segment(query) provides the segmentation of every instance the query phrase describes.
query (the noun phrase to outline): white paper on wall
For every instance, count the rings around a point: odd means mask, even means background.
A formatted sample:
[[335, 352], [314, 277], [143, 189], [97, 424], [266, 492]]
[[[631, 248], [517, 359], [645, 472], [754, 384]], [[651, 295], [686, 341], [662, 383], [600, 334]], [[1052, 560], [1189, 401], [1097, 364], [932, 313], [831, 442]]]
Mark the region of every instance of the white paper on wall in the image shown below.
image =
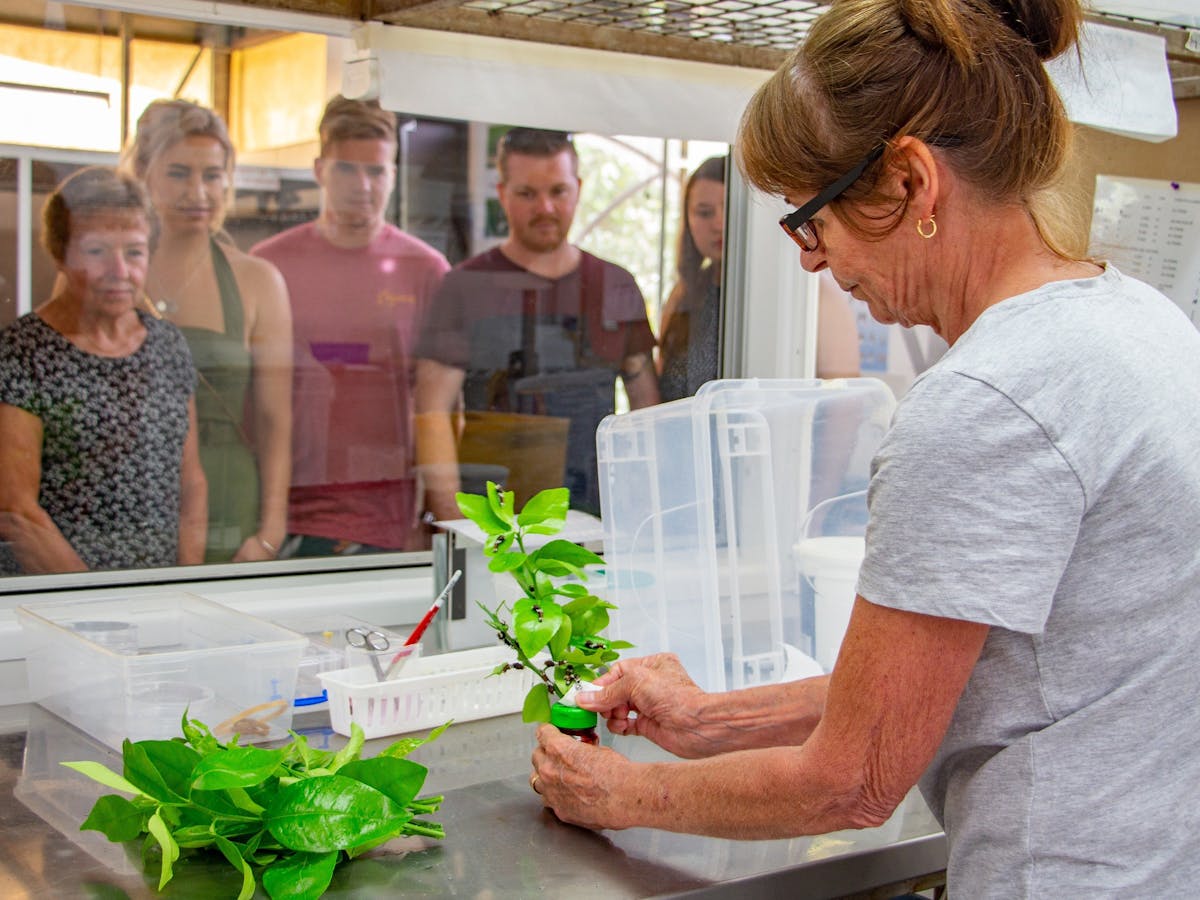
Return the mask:
[[1080, 36], [1081, 66], [1079, 56], [1070, 51], [1047, 63], [1046, 68], [1062, 98], [1071, 121], [1125, 136], [1157, 143], [1177, 136], [1178, 125], [1164, 38], [1130, 30], [1086, 22]]
[[1090, 240], [1090, 254], [1111, 261], [1123, 272], [1153, 285], [1178, 304], [1200, 328], [1200, 184], [1097, 175]]

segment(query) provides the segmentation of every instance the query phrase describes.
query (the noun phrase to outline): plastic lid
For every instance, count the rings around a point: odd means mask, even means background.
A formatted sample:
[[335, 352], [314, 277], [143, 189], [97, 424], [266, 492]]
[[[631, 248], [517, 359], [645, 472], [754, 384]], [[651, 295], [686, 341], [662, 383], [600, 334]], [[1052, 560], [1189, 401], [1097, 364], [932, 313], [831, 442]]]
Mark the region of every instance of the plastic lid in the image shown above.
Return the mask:
[[577, 707], [556, 703], [551, 707], [550, 718], [551, 724], [561, 729], [585, 729], [594, 728], [598, 723], [598, 713]]

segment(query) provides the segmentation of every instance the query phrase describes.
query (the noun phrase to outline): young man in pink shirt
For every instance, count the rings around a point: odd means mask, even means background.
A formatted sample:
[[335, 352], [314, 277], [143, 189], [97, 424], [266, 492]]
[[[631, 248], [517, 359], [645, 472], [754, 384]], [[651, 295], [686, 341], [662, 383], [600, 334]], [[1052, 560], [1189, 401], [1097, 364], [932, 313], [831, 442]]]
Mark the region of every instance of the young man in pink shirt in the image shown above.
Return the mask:
[[288, 230], [255, 246], [251, 252], [272, 262], [285, 277], [291, 302], [295, 342], [293, 472], [289, 500], [289, 553], [302, 556], [412, 549], [420, 547], [413, 468], [412, 397], [412, 347], [422, 318], [449, 265], [441, 253], [385, 221], [384, 210], [395, 184], [396, 119], [376, 103], [336, 97], [329, 102], [319, 125], [320, 153], [313, 166], [322, 197], [318, 219]]

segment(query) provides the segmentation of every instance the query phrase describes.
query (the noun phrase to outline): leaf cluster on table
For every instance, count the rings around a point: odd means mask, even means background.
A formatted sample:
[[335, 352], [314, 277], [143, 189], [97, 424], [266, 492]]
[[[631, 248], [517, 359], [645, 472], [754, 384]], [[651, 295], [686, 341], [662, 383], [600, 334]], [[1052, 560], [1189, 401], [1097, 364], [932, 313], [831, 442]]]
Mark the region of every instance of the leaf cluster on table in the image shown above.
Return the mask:
[[449, 722], [422, 738], [399, 739], [373, 758], [361, 759], [365, 735], [356, 723], [346, 746], [336, 751], [311, 748], [305, 736], [292, 732], [292, 741], [273, 750], [218, 741], [206, 724], [183, 715], [181, 739], [124, 741], [122, 775], [95, 761], [67, 762], [62, 764], [126, 795], [110, 794], [99, 797], [80, 830], [97, 830], [116, 843], [143, 839], [143, 858], [160, 854], [158, 887], [161, 891], [173, 877], [173, 866], [183, 853], [217, 851], [243, 876], [239, 900], [253, 897], [259, 877], [270, 898], [318, 898], [327, 890], [336, 866], [400, 836], [445, 837], [442, 825], [422, 818], [438, 810], [442, 796], [417, 797], [429, 770], [405, 757], [410, 751], [442, 734]]

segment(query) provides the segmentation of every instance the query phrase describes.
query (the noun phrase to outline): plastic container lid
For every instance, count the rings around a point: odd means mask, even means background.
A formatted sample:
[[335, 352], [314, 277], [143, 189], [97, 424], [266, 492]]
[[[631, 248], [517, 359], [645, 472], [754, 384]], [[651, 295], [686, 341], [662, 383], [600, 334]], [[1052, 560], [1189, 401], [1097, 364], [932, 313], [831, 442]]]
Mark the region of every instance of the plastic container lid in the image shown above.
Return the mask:
[[587, 729], [594, 728], [598, 723], [598, 713], [577, 707], [556, 703], [551, 707], [550, 720], [551, 724], [561, 729]]

